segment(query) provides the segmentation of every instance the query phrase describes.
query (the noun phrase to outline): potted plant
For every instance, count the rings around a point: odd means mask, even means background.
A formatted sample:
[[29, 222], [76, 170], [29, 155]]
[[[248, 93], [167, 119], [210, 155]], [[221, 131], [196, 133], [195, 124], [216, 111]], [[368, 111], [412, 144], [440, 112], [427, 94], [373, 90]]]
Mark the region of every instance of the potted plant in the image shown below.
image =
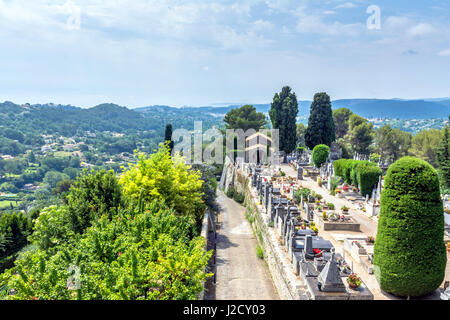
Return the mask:
[[327, 221], [328, 220], [328, 216], [326, 212], [327, 211], [323, 211], [323, 212], [322, 216], [324, 221]]
[[349, 208], [348, 207], [344, 205], [342, 208], [342, 210], [344, 214], [348, 214], [349, 210]]
[[327, 206], [329, 210], [335, 210], [335, 205], [332, 203], [328, 203]]
[[366, 240], [366, 243], [370, 245], [373, 245], [375, 242], [375, 238], [372, 236], [368, 236]]
[[314, 226], [310, 229], [314, 231], [312, 232], [315, 232], [316, 236], [318, 235], [319, 231], [317, 227], [315, 226]]
[[350, 288], [355, 289], [359, 288], [361, 285], [361, 279], [354, 273], [351, 273], [347, 279], [347, 283], [348, 283]]

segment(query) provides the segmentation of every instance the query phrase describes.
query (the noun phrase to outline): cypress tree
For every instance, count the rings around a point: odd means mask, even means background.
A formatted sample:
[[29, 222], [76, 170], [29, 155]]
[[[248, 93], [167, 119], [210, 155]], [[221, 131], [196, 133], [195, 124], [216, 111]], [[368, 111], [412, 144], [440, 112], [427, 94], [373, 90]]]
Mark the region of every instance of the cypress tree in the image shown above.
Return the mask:
[[441, 181], [441, 185], [447, 193], [450, 189], [450, 126], [445, 126], [443, 137], [441, 142], [436, 150], [436, 155]]
[[305, 141], [308, 148], [312, 150], [316, 146], [320, 144], [331, 146], [331, 143], [335, 141], [335, 127], [332, 110], [330, 98], [326, 93], [318, 93], [314, 96], [314, 100], [311, 106], [310, 116], [309, 118], [308, 127], [305, 134]]
[[410, 157], [404, 157], [393, 164], [389, 169], [385, 179], [384, 189], [381, 198], [381, 207], [377, 238], [374, 249], [374, 264], [377, 278], [383, 290], [398, 296], [422, 296], [435, 290], [440, 286], [444, 278], [447, 259], [444, 241], [444, 224], [443, 205], [440, 195], [438, 175], [435, 169], [429, 164], [421, 159]]
[[174, 146], [174, 143], [172, 139], [172, 133], [173, 131], [171, 123], [166, 126], [165, 133], [165, 142], [168, 143], [169, 151], [170, 155], [171, 154]]
[[298, 101], [296, 95], [289, 86], [285, 86], [280, 93], [275, 94], [269, 113], [273, 128], [279, 130], [279, 143], [280, 151], [283, 151], [288, 154], [294, 151], [297, 145], [296, 120], [298, 113]]

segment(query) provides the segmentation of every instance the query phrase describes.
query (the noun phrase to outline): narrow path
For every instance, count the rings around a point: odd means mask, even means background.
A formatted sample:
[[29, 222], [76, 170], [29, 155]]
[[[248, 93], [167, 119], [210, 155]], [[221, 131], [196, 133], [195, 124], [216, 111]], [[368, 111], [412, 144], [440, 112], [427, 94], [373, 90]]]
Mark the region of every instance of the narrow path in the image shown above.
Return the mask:
[[217, 268], [216, 287], [216, 300], [278, 300], [279, 298], [264, 261], [260, 259], [256, 256], [257, 241], [254, 236], [253, 232], [249, 223], [245, 217], [245, 208], [227, 197], [222, 191], [218, 191], [218, 202], [221, 207], [221, 212], [219, 216], [219, 226], [217, 240], [217, 251], [216, 264]]

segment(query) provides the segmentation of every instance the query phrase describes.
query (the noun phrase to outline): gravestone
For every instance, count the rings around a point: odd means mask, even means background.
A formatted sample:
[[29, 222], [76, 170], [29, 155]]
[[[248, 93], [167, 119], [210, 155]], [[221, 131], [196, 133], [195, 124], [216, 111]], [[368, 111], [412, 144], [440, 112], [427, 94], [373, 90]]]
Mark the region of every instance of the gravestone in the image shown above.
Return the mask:
[[346, 288], [342, 280], [337, 264], [335, 260], [335, 255], [334, 250], [330, 259], [325, 266], [321, 272], [318, 277], [319, 290], [325, 292], [346, 292]]
[[299, 166], [297, 171], [298, 171], [297, 179], [300, 180], [304, 180], [303, 175], [303, 168]]
[[305, 238], [305, 247], [303, 251], [304, 257], [306, 259], [314, 259], [313, 243], [313, 239], [311, 235], [307, 235]]

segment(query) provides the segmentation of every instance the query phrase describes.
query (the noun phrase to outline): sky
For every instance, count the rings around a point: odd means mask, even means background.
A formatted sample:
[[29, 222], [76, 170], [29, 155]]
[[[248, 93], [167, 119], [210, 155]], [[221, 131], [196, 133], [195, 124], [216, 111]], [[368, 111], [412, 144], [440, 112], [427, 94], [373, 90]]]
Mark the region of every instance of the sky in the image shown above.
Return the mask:
[[246, 0], [70, 0], [0, 0], [0, 101], [12, 101], [16, 103], [56, 103], [87, 107], [109, 102], [133, 108], [152, 105], [191, 106], [243, 103], [269, 103], [285, 84], [291, 86], [300, 100], [311, 100], [316, 92], [327, 92], [333, 99], [356, 98], [396, 98], [409, 99], [450, 97], [450, 1], [446, 0]]

